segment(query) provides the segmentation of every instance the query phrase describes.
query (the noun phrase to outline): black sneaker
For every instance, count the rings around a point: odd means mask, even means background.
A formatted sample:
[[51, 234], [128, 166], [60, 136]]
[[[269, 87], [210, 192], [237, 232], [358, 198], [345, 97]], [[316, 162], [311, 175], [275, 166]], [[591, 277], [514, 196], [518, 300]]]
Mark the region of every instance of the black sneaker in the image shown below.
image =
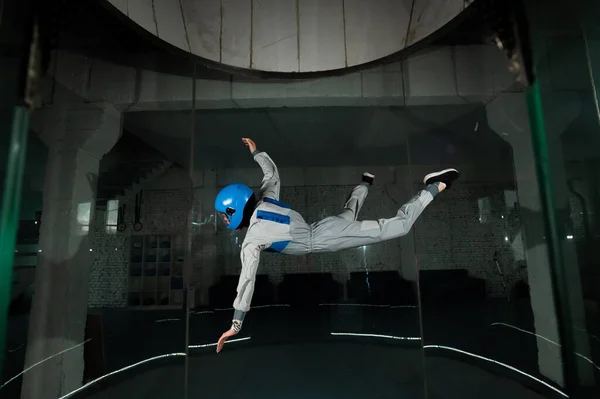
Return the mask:
[[375, 175], [370, 173], [364, 172], [362, 176], [362, 182], [365, 182], [371, 185], [372, 185], [375, 177]]
[[460, 176], [459, 172], [455, 169], [449, 168], [451, 169], [446, 169], [436, 172], [431, 173], [425, 176], [423, 182], [427, 185], [432, 184], [438, 182], [442, 182], [446, 184], [448, 189], [456, 179]]

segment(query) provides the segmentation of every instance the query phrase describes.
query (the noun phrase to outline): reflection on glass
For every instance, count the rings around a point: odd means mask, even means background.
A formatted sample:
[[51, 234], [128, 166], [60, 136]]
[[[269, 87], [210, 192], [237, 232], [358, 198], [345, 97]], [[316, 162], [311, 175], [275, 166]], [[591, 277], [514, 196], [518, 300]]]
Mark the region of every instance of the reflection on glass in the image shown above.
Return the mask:
[[90, 222], [91, 208], [91, 202], [77, 204], [77, 223], [79, 226], [79, 233], [82, 235], [87, 235], [89, 231]]
[[119, 200], [108, 200], [107, 203], [105, 216], [105, 224], [107, 233], [115, 234], [117, 231], [119, 220]]

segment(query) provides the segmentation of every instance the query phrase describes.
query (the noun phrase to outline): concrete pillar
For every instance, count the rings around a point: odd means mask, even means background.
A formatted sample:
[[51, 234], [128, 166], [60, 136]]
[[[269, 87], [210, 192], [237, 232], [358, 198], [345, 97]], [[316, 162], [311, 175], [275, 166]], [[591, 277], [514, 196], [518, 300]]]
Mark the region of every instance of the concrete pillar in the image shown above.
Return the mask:
[[[491, 128], [512, 146], [513, 152], [522, 227], [526, 249], [525, 253], [536, 333], [555, 342], [559, 342], [558, 323], [554, 302], [555, 298], [551, 277], [547, 240], [544, 229], [545, 223], [542, 212], [529, 125], [529, 116], [524, 93], [506, 93], [500, 95], [486, 106], [488, 122]], [[568, 189], [563, 155], [561, 151], [560, 135], [579, 114], [580, 104], [576, 95], [568, 102], [569, 93], [563, 92], [555, 102], [550, 94], [544, 96], [544, 107], [551, 112], [545, 115], [547, 136], [550, 150], [549, 160], [552, 164], [553, 181], [556, 195], [557, 215], [561, 232], [565, 232], [569, 216]], [[585, 328], [584, 306], [574, 241], [562, 238], [564, 260], [569, 270], [570, 301], [569, 305], [573, 318], [574, 326]], [[538, 364], [541, 373], [564, 387], [564, 381], [560, 348], [538, 337]], [[579, 375], [582, 386], [593, 383], [593, 369], [590, 364], [582, 360], [579, 364]], [[585, 356], [590, 353], [589, 342], [584, 335], [576, 335], [576, 351]], [[561, 106], [552, 106], [553, 101]]]
[[100, 159], [115, 145], [121, 134], [121, 114], [111, 105], [103, 103], [45, 107], [34, 116], [33, 127], [40, 135], [49, 148], [49, 152], [44, 187], [43, 210], [40, 233], [40, 249], [30, 321], [25, 366], [27, 367], [49, 358], [26, 373], [23, 378], [22, 399], [61, 397], [82, 385], [84, 367], [83, 346], [87, 312], [89, 276], [92, 259], [88, 233], [94, 210]]

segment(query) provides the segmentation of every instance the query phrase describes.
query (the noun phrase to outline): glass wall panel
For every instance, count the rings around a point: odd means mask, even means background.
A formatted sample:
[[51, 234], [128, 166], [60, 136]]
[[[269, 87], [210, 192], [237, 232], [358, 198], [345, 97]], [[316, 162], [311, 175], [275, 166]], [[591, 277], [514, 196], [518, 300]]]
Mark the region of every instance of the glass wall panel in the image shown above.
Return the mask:
[[32, 23], [35, 11], [30, 2], [2, 2], [0, 16], [0, 67], [1, 71], [0, 96], [0, 263], [1, 274], [0, 281], [2, 285], [0, 303], [0, 392], [8, 397], [17, 397], [20, 389], [20, 379], [15, 377], [23, 370], [27, 325], [27, 309], [30, 305], [38, 251], [39, 217], [42, 204], [43, 178], [48, 151], [39, 136], [30, 129], [31, 119], [31, 108], [39, 108], [37, 82], [47, 59], [42, 56], [42, 63], [32, 64], [27, 75], [30, 60], [40, 59], [39, 47], [41, 43], [38, 36], [33, 39], [34, 32], [40, 27]]
[[534, 62], [541, 108], [531, 115], [544, 123], [537, 137], [543, 137], [546, 145], [538, 141], [537, 154], [541, 164], [545, 166], [549, 173], [544, 182], [548, 188], [545, 200], [554, 207], [549, 215], [548, 225], [555, 226], [552, 242], [555, 251], [556, 285], [556, 298], [562, 317], [558, 320], [564, 351], [560, 359], [565, 367], [566, 378], [572, 397], [597, 397], [599, 393], [600, 352], [598, 307], [599, 299], [597, 292], [599, 269], [595, 254], [599, 238], [597, 216], [597, 176], [599, 169], [597, 149], [600, 138], [600, 115], [598, 106], [599, 40], [597, 21], [600, 16], [600, 3], [589, 1], [580, 1], [568, 5], [563, 2], [552, 1], [542, 5], [527, 1]]
[[[39, 143], [32, 143], [27, 141], [34, 139], [28, 130], [31, 106], [25, 103], [27, 75], [25, 67], [29, 58], [29, 40], [33, 31], [30, 5], [25, 3], [20, 5], [7, 3], [0, 16], [0, 201], [0, 381], [4, 382], [13, 374], [18, 373], [23, 366], [18, 353], [23, 343], [20, 338], [10, 333], [7, 321], [10, 313], [10, 326], [23, 323], [12, 316], [17, 306], [14, 300], [27, 290], [31, 273], [31, 257], [18, 259], [16, 247], [20, 219], [29, 219], [33, 225], [34, 213], [39, 197], [27, 199], [27, 194], [23, 195], [23, 175], [31, 173], [34, 168], [24, 163], [28, 156], [28, 147], [40, 149]], [[42, 150], [37, 153], [43, 158], [43, 144]]]
[[[400, 81], [401, 68], [399, 63], [352, 74], [339, 78], [310, 79], [311, 93], [303, 90], [307, 82], [255, 80], [238, 76], [198, 76], [197, 93], [204, 93], [196, 111], [194, 144], [195, 206], [192, 244], [195, 302], [190, 318], [189, 396], [212, 396], [391, 397], [423, 398], [424, 392], [413, 241], [396, 238], [378, 244], [380, 234], [399, 233], [403, 223], [382, 221], [410, 211], [401, 207], [418, 192], [410, 187], [407, 139], [411, 119], [404, 113], [402, 92], [384, 92], [370, 99], [351, 88], [362, 79]], [[244, 210], [233, 206], [239, 183], [249, 186], [258, 202], [250, 205], [250, 229], [228, 229], [222, 214], [215, 210], [215, 200], [221, 191], [225, 197], [222, 211], [232, 224]], [[239, 333], [228, 337], [217, 356], [218, 340], [242, 314], [235, 310], [246, 311]], [[364, 171], [375, 175], [373, 186], [362, 183]], [[212, 93], [231, 93], [232, 97], [206, 97], [209, 87]], [[339, 97], [336, 92], [353, 93], [350, 100]], [[257, 150], [247, 145], [241, 139], [251, 138]], [[420, 207], [415, 200], [411, 212]], [[169, 118], [187, 117], [173, 113]], [[237, 183], [230, 192], [224, 188]]]
[[[455, 46], [450, 55], [439, 49], [432, 49], [422, 54], [454, 66], [455, 75], [451, 78], [460, 101], [434, 107], [413, 107], [411, 111], [416, 119], [434, 126], [430, 131], [437, 133], [443, 143], [435, 147], [427, 135], [420, 134], [410, 138], [412, 174], [415, 187], [422, 185], [422, 177], [427, 171], [446, 166], [458, 169], [461, 176], [450, 189], [439, 194], [417, 223], [414, 231], [415, 253], [418, 264], [428, 395], [441, 397], [448, 395], [477, 398], [485, 395], [528, 397], [542, 395], [562, 395], [565, 390], [557, 318], [554, 308], [554, 289], [548, 243], [531, 138], [525, 88], [508, 69], [514, 67], [505, 54], [518, 46], [508, 39], [513, 31], [513, 19], [497, 13], [505, 9], [500, 6], [496, 9], [477, 9], [481, 19], [495, 23], [487, 29], [502, 33], [498, 47], [491, 43], [466, 47]], [[479, 81], [478, 74], [489, 77]], [[467, 377], [470, 384], [461, 383]]]
[[[530, 169], [514, 158], [532, 156], [527, 134], [519, 134], [517, 124], [512, 132], [504, 130], [509, 124], [500, 124], [496, 112], [505, 117], [507, 111], [521, 111], [526, 116], [525, 102], [521, 99], [522, 111], [505, 105], [517, 104], [522, 94], [491, 96], [485, 105], [480, 103], [411, 108], [409, 112], [416, 118], [432, 125], [431, 134], [438, 131], [438, 143], [434, 142], [428, 134], [410, 136], [411, 158], [411, 181], [415, 189], [423, 186], [423, 176], [441, 168], [456, 168], [460, 173], [459, 180], [439, 194], [417, 222], [414, 231], [415, 255], [418, 266], [428, 393], [430, 397], [456, 396], [474, 398], [484, 395], [531, 397], [532, 390], [553, 391], [534, 379], [541, 377], [538, 367], [538, 350], [534, 334], [535, 317], [529, 288], [532, 272], [530, 249], [527, 245], [528, 225], [522, 218], [533, 218], [536, 188], [533, 176], [516, 174], [529, 173]], [[527, 119], [516, 122], [526, 129]], [[545, 298], [545, 308], [551, 303], [551, 298]], [[547, 260], [541, 267], [548, 269]]]
[[[229, 5], [203, 1], [206, 26], [189, 35], [198, 13], [191, 2], [84, 1], [35, 3], [0, 0], [0, 196], [0, 350], [0, 396], [4, 398], [131, 397], [404, 397], [408, 398], [553, 397], [596, 398], [600, 392], [599, 271], [594, 250], [598, 243], [598, 148], [600, 129], [600, 4], [593, 0], [525, 2], [529, 36], [533, 48], [519, 47], [534, 61], [534, 87], [515, 82], [515, 66], [483, 33], [482, 20], [512, 27], [512, 20], [498, 23], [459, 0], [453, 15], [466, 8], [470, 19], [435, 34], [436, 43], [378, 67], [370, 66], [335, 77], [263, 79], [218, 71], [213, 61], [224, 62], [222, 26], [218, 45], [211, 43]], [[310, 59], [301, 57], [300, 12], [313, 6], [297, 3], [298, 70]], [[347, 49], [345, 21], [335, 57], [355, 57], [356, 48]], [[284, 57], [282, 40], [267, 44], [260, 57]], [[236, 25], [224, 38], [236, 43], [246, 29]], [[359, 14], [359, 1], [330, 15]], [[212, 62], [189, 59], [200, 48]], [[245, 62], [245, 55], [231, 52], [232, 63]], [[289, 17], [295, 9], [288, 4], [277, 11]], [[508, 52], [517, 41], [500, 43]], [[275, 28], [258, 41], [280, 34]]]
[[[146, 113], [179, 107], [190, 115], [193, 65], [182, 54], [157, 44], [156, 36], [139, 30], [113, 2], [76, 2], [48, 2], [57, 8], [40, 13], [39, 26], [44, 74], [37, 92], [42, 103], [31, 115], [23, 188], [14, 261], [11, 266], [13, 273], [7, 329], [7, 342], [0, 396], [4, 398], [131, 397], [182, 397], [184, 393], [185, 321], [182, 263], [186, 253], [185, 239], [187, 218], [191, 204], [190, 178], [182, 160], [175, 157], [168, 144], [187, 149], [191, 130], [187, 123], [160, 135], [148, 127]], [[2, 134], [0, 168], [5, 176], [9, 134]], [[5, 18], [17, 2], [3, 1], [0, 16]], [[3, 121], [11, 116], [3, 112]], [[2, 69], [11, 66], [3, 61]]]
[[[451, 131], [444, 139], [456, 150], [451, 158], [446, 151], [437, 151], [439, 159], [447, 159], [461, 170], [461, 177], [451, 189], [440, 195], [417, 223], [415, 230], [416, 255], [420, 268], [420, 287], [428, 395], [452, 394], [464, 397], [496, 396], [539, 397], [597, 397], [597, 365], [594, 340], [595, 303], [592, 289], [594, 276], [593, 189], [593, 145], [598, 128], [598, 111], [595, 87], [592, 19], [597, 13], [597, 6], [580, 2], [575, 5], [556, 2], [526, 2], [528, 26], [519, 24], [519, 30], [513, 30], [515, 19], [494, 15], [502, 26], [499, 46], [514, 55], [509, 62], [501, 51], [490, 51], [483, 59], [483, 69], [493, 60], [498, 64], [496, 90], [474, 104], [475, 108], [464, 118], [455, 110], [446, 109], [449, 121], [444, 127]], [[531, 54], [536, 75], [534, 88], [515, 83], [515, 72], [526, 70]], [[474, 67], [461, 62], [459, 55], [455, 63], [459, 77]], [[529, 54], [526, 39], [527, 32], [531, 34], [533, 53]], [[541, 109], [536, 109], [537, 89], [541, 94]], [[526, 33], [512, 41], [511, 32]], [[412, 156], [413, 170], [418, 170], [417, 157]], [[460, 77], [457, 82], [457, 92], [464, 89]], [[433, 118], [435, 114], [427, 111], [421, 118]], [[467, 376], [470, 384], [458, 384]]]

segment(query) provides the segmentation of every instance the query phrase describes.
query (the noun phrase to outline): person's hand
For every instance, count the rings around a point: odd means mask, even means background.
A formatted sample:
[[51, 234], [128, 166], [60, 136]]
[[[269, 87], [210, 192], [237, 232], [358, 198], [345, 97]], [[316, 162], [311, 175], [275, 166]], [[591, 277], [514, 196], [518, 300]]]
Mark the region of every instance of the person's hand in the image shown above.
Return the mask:
[[229, 330], [222, 334], [222, 335], [218, 341], [217, 345], [217, 349], [216, 352], [219, 353], [222, 349], [226, 340], [230, 337], [235, 335], [237, 334], [233, 329], [229, 329]]
[[256, 145], [252, 139], [248, 138], [242, 138], [243, 143], [247, 146], [248, 146], [251, 153], [255, 153], [253, 152], [256, 151]]

